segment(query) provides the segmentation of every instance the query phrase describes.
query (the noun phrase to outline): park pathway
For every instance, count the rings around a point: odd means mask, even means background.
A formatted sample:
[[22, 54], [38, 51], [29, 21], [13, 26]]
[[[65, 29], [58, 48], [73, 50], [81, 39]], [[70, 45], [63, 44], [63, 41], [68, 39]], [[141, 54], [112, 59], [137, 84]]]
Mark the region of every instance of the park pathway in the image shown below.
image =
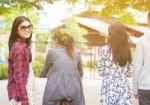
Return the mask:
[[[84, 79], [82, 80], [83, 84], [84, 94], [85, 95], [86, 105], [99, 105], [99, 99], [100, 95], [99, 97], [100, 91], [99, 93], [101, 81], [100, 79], [96, 80], [90, 79]], [[42, 105], [42, 99], [45, 86], [46, 82], [46, 79], [44, 78], [36, 78], [36, 98], [35, 96], [36, 102], [37, 104], [35, 105]], [[6, 89], [7, 84], [7, 80], [1, 80], [0, 83], [0, 105], [10, 105], [8, 100], [7, 91], [7, 87]], [[139, 104], [135, 104], [136, 103], [138, 102], [135, 102], [134, 104], [134, 105], [138, 105]]]

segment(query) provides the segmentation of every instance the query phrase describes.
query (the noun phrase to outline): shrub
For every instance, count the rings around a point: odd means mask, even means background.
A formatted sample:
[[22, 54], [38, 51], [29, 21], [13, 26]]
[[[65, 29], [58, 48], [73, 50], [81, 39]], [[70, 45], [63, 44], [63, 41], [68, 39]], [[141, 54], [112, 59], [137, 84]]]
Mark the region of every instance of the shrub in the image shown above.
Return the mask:
[[36, 43], [36, 52], [40, 52], [44, 53], [46, 50], [46, 44], [39, 42], [40, 43]]
[[90, 68], [97, 68], [98, 66], [98, 62], [95, 60], [88, 60], [87, 62], [86, 60], [85, 67]]
[[8, 78], [8, 74], [7, 76], [8, 72], [8, 65], [6, 64], [0, 64], [0, 80], [7, 79]]
[[41, 53], [37, 54], [36, 53], [35, 59], [36, 60], [32, 61], [32, 65], [35, 76], [39, 76], [40, 73], [42, 68], [43, 68], [45, 60], [45, 56], [46, 58], [45, 54], [41, 54], [43, 53], [39, 54]]
[[40, 72], [43, 66], [44, 65], [40, 63], [40, 62], [36, 60], [32, 62], [32, 65], [35, 76], [39, 76], [40, 74]]

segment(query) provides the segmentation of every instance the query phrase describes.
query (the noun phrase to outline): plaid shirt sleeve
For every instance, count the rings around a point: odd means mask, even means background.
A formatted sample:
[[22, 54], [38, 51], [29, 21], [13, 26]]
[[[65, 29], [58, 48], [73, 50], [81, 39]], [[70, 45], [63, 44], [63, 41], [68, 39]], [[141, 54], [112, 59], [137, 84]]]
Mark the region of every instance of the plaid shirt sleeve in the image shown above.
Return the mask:
[[13, 65], [15, 70], [14, 71], [14, 78], [16, 82], [16, 87], [18, 96], [20, 96], [21, 104], [22, 105], [29, 105], [28, 100], [26, 88], [26, 78], [27, 78], [24, 74], [25, 71], [26, 73], [25, 69], [26, 71], [25, 64], [25, 54], [24, 49], [20, 48], [16, 48], [18, 49], [15, 49], [14, 54], [14, 58], [15, 60], [14, 65]]

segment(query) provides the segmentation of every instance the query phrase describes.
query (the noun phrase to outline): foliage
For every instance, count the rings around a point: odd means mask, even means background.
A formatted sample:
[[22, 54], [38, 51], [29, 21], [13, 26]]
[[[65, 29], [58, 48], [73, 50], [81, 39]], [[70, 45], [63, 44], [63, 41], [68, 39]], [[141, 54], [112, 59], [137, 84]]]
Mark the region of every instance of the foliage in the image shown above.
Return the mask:
[[0, 15], [2, 15], [6, 13], [10, 13], [11, 12], [11, 8], [5, 7], [0, 6]]
[[42, 32], [44, 33], [40, 32], [35, 32], [36, 38], [36, 52], [45, 52], [46, 50], [46, 46], [48, 42], [49, 33], [47, 32]]
[[32, 9], [27, 11], [26, 10], [26, 15], [31, 21], [33, 25], [33, 26], [37, 26], [36, 25], [40, 18], [36, 13], [34, 9]]
[[0, 10], [0, 15], [1, 13], [5, 18], [5, 23], [6, 23], [4, 28], [2, 29], [1, 33], [3, 33], [10, 32], [12, 25], [13, 21], [15, 18], [16, 17], [20, 15], [26, 15], [28, 18], [29, 16], [29, 18], [31, 21], [33, 25], [34, 26], [35, 26], [39, 19], [39, 16], [36, 14], [34, 9], [28, 10], [24, 12], [20, 10], [19, 11], [17, 7], [11, 7], [11, 9], [9, 9], [9, 11], [2, 13], [1, 12]]
[[39, 76], [43, 66], [44, 66], [45, 59], [45, 55], [41, 54], [36, 54], [35, 60], [33, 62], [32, 60], [32, 65], [35, 76]]
[[41, 42], [37, 41], [36, 46], [35, 52], [36, 51], [37, 52], [41, 52], [42, 53], [46, 52], [46, 47], [47, 43], [45, 42]]
[[79, 1], [77, 0], [66, 0], [66, 2], [73, 4], [77, 3]]
[[[3, 8], [1, 9], [0, 9], [0, 13], [4, 12], [2, 11], [7, 11], [9, 9], [14, 6], [21, 10], [21, 11], [25, 11], [30, 9], [34, 7], [34, 8], [38, 9], [42, 9], [42, 3], [40, 3], [44, 1], [42, 0], [0, 0], [0, 8]], [[51, 3], [55, 0], [43, 0], [48, 3]]]
[[90, 68], [97, 68], [98, 66], [98, 61], [94, 60], [87, 60], [85, 63], [85, 67]]
[[68, 21], [66, 25], [65, 29], [68, 30], [76, 42], [83, 42], [86, 40], [84, 39], [82, 38], [84, 37], [81, 37], [87, 33], [87, 29], [86, 31], [85, 29], [80, 27], [79, 25], [75, 20], [75, 18], [73, 18], [69, 20]]
[[[102, 7], [101, 8], [97, 10], [100, 14], [106, 18], [110, 18], [114, 16], [114, 15], [118, 15], [123, 14], [124, 16], [124, 10], [125, 12], [127, 8], [131, 8], [136, 9], [142, 11], [149, 11], [150, 9], [150, 0], [118, 0], [114, 0], [110, 2], [110, 0], [83, 0], [84, 4], [88, 7], [89, 10], [94, 10], [98, 7]], [[59, 1], [59, 0], [26, 0], [1, 0], [0, 3], [0, 15], [5, 14], [6, 14], [7, 20], [9, 20], [10, 23], [7, 24], [13, 23], [12, 22], [12, 18], [13, 20], [15, 16], [23, 13], [32, 9], [42, 9], [42, 4], [46, 2], [47, 3], [53, 3]], [[67, 2], [71, 4], [75, 4], [81, 2], [80, 0], [64, 0], [62, 1]], [[125, 21], [125, 19], [118, 19], [120, 20], [118, 21], [123, 20], [124, 23]], [[7, 30], [9, 30], [10, 26], [9, 24]], [[38, 18], [33, 18], [33, 20], [31, 19], [33, 21]], [[8, 13], [14, 15], [9, 16]], [[130, 23], [129, 20], [127, 20], [127, 23]], [[14, 9], [15, 9], [13, 13], [12, 10]], [[31, 17], [33, 16], [28, 16]], [[133, 18], [132, 19], [133, 21]]]
[[41, 72], [42, 64], [38, 61], [36, 60], [32, 62], [32, 65], [35, 76], [39, 76], [40, 74], [40, 70]]
[[[135, 8], [133, 9], [143, 10], [147, 11], [150, 10], [150, 0], [122, 0], [124, 1], [120, 0], [114, 0], [110, 2], [110, 0], [83, 0], [84, 3], [91, 9], [93, 7], [98, 6], [102, 6], [104, 10], [108, 8], [112, 8], [112, 10], [116, 11], [120, 10], [125, 9], [128, 7]], [[38, 9], [42, 9], [42, 2], [51, 3], [53, 3], [58, 1], [60, 0], [43, 0], [45, 1], [41, 0], [1, 0], [0, 3], [0, 8], [4, 8], [2, 9], [0, 9], [0, 13], [2, 13], [3, 10], [7, 10], [6, 11], [13, 6], [16, 6], [22, 10], [22, 11], [33, 8], [33, 7]], [[80, 2], [80, 0], [63, 0], [66, 2], [73, 4]]]
[[150, 0], [131, 0], [130, 3], [132, 8], [143, 11], [150, 11]]
[[[2, 14], [5, 18], [5, 23], [6, 21], [5, 27], [2, 31], [2, 33], [9, 32], [11, 28], [11, 25], [14, 19], [14, 17], [17, 17], [15, 16], [20, 14], [20, 10], [19, 12], [16, 7], [12, 7], [8, 12], [5, 12]], [[15, 13], [15, 14], [14, 15], [14, 13]]]
[[[108, 9], [108, 10], [106, 11], [101, 11], [99, 12], [95, 10], [88, 10], [84, 12], [83, 12], [79, 15], [85, 17], [90, 17], [106, 21], [112, 21], [110, 20], [118, 21], [122, 23], [130, 24], [133, 25], [137, 24], [135, 19], [133, 15], [131, 13], [124, 10], [121, 10], [115, 13], [114, 13], [112, 9], [112, 12], [110, 12], [108, 12], [108, 11], [110, 9], [110, 11], [111, 11], [111, 10], [111, 8], [109, 8]], [[112, 18], [112, 14], [114, 14], [113, 17]]]
[[90, 5], [97, 5], [101, 3], [103, 1], [101, 0], [86, 0], [84, 1]]
[[121, 14], [122, 15], [118, 17], [118, 21], [123, 22], [121, 23], [132, 24], [134, 25], [137, 24], [137, 23], [132, 14], [128, 12], [123, 12], [125, 13]]
[[[150, 0], [122, 0], [124, 1], [120, 0], [112, 0], [110, 3], [110, 0], [84, 0], [85, 3], [91, 6], [102, 6], [104, 10], [106, 9], [107, 11], [107, 8], [112, 8], [112, 10], [117, 11], [119, 11], [127, 8], [130, 7], [134, 9], [139, 9], [137, 10], [144, 11], [142, 10], [147, 11], [149, 11], [150, 9]], [[76, 1], [78, 2], [81, 0]]]
[[[124, 20], [121, 22], [124, 22], [129, 23], [133, 21], [132, 25], [134, 22], [135, 24], [135, 19], [132, 18], [134, 17], [130, 15], [132, 15], [129, 11], [128, 13], [126, 12], [128, 8], [137, 9], [140, 11], [149, 11], [150, 9], [150, 2], [147, 2], [150, 0], [143, 0], [145, 1], [141, 0], [123, 0], [125, 1], [118, 0], [114, 0], [111, 2], [108, 0], [103, 0], [102, 2], [101, 0], [101, 5], [103, 6], [102, 10], [99, 10], [102, 12], [103, 16], [112, 17], [115, 15], [121, 15], [123, 16], [118, 18], [123, 18], [118, 20]], [[123, 17], [124, 16], [129, 16], [128, 19]], [[130, 18], [131, 16], [131, 20], [129, 20]], [[125, 20], [126, 19], [128, 20]]]
[[36, 36], [36, 41], [47, 41], [50, 34], [49, 32], [42, 32], [44, 31], [38, 32], [37, 31], [35, 32]]
[[[32, 62], [33, 70], [35, 74], [35, 76], [39, 76], [41, 70], [44, 64], [45, 60], [45, 55], [44, 57], [41, 53], [40, 55], [36, 55], [36, 57], [34, 61]], [[8, 78], [8, 74], [7, 76], [8, 72], [8, 64], [0, 64], [0, 80], [7, 79]]]
[[7, 63], [8, 51], [8, 47], [7, 42], [6, 42], [2, 40], [1, 42], [0, 40], [0, 63]]
[[8, 73], [8, 68], [7, 64], [0, 64], [0, 80], [5, 79], [9, 78], [8, 77], [7, 75]]
[[7, 43], [5, 41], [1, 40], [0, 42], [0, 46], [1, 46], [6, 49], [8, 48]]
[[[119, 17], [119, 21], [124, 20], [121, 22], [130, 23], [133, 24], [134, 23], [135, 23], [135, 19], [133, 19], [133, 17], [129, 11], [128, 13], [130, 14], [124, 14], [124, 10], [125, 12], [126, 10], [126, 9], [130, 8], [139, 10], [140, 11], [146, 11], [144, 12], [150, 11], [150, 0], [122, 0], [124, 1], [120, 0], [112, 0], [110, 3], [110, 0], [84, 0], [85, 5], [87, 6], [89, 10], [94, 10], [99, 11], [100, 15], [104, 17], [105, 18], [111, 18], [115, 15], [121, 15], [121, 13], [123, 17], [123, 15], [127, 16], [128, 15], [130, 16], [129, 18], [129, 19], [126, 20], [122, 17]], [[80, 0], [75, 1], [77, 0], [74, 1], [79, 2]], [[129, 21], [130, 17], [131, 17], [131, 18], [130, 22]], [[71, 0], [69, 1], [73, 1], [75, 0]], [[132, 19], [133, 21], [133, 23], [132, 23]], [[121, 18], [123, 19], [120, 19]]]

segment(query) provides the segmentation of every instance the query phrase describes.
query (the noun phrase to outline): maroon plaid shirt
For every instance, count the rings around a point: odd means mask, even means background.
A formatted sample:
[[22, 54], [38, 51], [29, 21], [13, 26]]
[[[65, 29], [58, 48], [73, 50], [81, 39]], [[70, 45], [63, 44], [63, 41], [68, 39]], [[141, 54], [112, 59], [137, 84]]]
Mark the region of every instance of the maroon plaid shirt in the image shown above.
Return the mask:
[[30, 53], [30, 51], [26, 44], [21, 42], [22, 41], [18, 40], [12, 45], [12, 47], [9, 53], [8, 66], [8, 87], [7, 85], [9, 100], [14, 99], [21, 102], [21, 105], [29, 105], [27, 94], [26, 86], [28, 78], [29, 72]]

